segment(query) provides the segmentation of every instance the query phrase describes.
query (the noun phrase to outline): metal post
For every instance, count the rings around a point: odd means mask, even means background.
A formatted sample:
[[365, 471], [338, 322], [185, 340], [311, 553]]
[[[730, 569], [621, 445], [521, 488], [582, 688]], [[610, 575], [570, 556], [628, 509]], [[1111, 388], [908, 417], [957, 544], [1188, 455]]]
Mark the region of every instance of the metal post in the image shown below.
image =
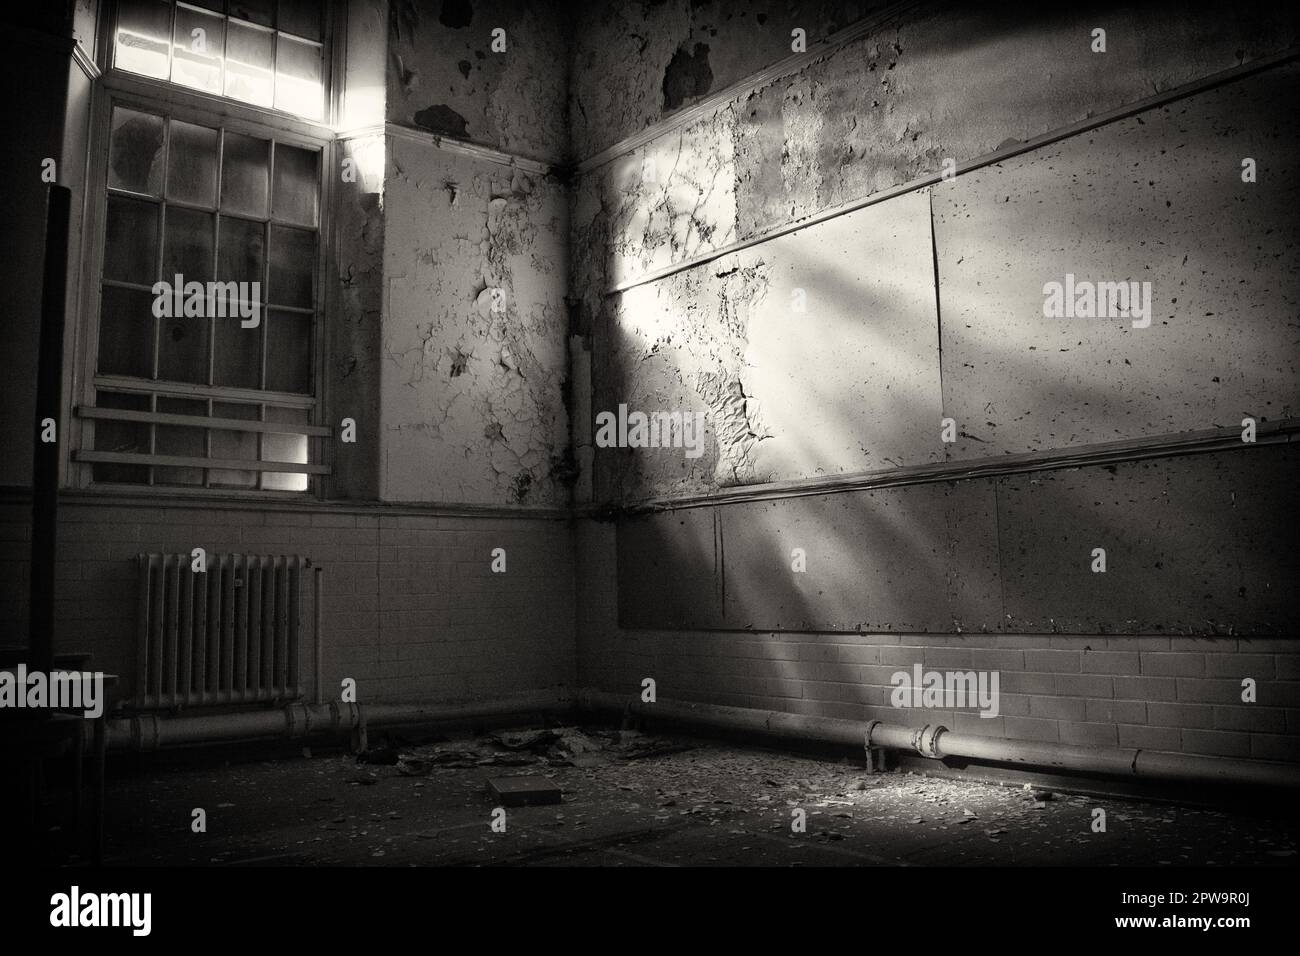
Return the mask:
[[[44, 423], [49, 418], [59, 428], [62, 406], [63, 344], [64, 340], [69, 222], [71, 191], [65, 186], [51, 185], [48, 192], [42, 301], [34, 433], [29, 630], [29, 655], [31, 669], [49, 674], [53, 669], [54, 592], [59, 452], [58, 441], [43, 441]], [[56, 430], [54, 438], [63, 438]]]

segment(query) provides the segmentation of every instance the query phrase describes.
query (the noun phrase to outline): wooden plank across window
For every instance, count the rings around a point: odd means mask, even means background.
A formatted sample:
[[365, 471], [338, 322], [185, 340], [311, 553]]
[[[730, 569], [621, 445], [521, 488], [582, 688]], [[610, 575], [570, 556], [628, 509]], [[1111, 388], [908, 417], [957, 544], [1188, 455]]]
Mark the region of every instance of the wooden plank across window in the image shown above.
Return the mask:
[[329, 427], [282, 422], [270, 422], [110, 408], [83, 406], [77, 406], [75, 410], [79, 418], [102, 419], [188, 427], [221, 429], [225, 430], [328, 437], [332, 434]]
[[309, 474], [329, 474], [328, 466], [318, 464], [179, 456], [86, 450], [79, 450], [73, 452], [73, 459], [79, 462], [163, 466], [254, 472], [267, 472]]
[[96, 375], [93, 382], [95, 389], [151, 395], [172, 398], [212, 398], [222, 401], [257, 403], [296, 408], [308, 408], [316, 406], [316, 397], [306, 394], [224, 386], [212, 386], [168, 381], [164, 383], [136, 377], [109, 375]]

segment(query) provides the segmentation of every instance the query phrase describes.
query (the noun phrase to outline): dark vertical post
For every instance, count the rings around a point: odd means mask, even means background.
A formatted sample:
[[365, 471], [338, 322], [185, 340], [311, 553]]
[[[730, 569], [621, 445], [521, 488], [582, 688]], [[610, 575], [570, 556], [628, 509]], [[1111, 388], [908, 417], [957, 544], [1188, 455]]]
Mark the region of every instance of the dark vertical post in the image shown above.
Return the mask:
[[48, 674], [53, 668], [54, 592], [59, 445], [65, 436], [56, 430], [56, 441], [42, 441], [43, 421], [53, 419], [57, 430], [61, 418], [63, 361], [70, 203], [71, 191], [65, 186], [51, 185], [48, 192], [41, 319], [35, 412], [33, 479], [33, 504], [30, 571], [29, 652], [31, 668]]

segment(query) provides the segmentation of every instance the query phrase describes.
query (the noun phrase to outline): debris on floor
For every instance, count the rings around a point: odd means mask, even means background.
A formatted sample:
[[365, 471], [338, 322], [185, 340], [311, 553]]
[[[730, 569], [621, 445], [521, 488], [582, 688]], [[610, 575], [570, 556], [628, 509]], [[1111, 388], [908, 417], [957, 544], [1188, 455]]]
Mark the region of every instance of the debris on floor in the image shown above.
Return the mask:
[[595, 731], [573, 727], [495, 732], [468, 743], [464, 741], [400, 747], [382, 746], [357, 755], [357, 763], [396, 766], [404, 776], [424, 776], [438, 768], [466, 768], [480, 766], [507, 766], [595, 767], [618, 761], [642, 760], [689, 750], [692, 746], [679, 740], [644, 735], [634, 731]]
[[[109, 781], [108, 863], [112, 864], [477, 865], [726, 865], [730, 866], [959, 865], [1295, 865], [1300, 826], [1295, 818], [1095, 797], [898, 772], [865, 774], [861, 763], [840, 763], [677, 737], [589, 727], [510, 730], [468, 739], [405, 740], [380, 735], [367, 759], [339, 754], [237, 764], [125, 774]], [[491, 829], [493, 809], [507, 802], [488, 780], [508, 788], [525, 777], [563, 802], [512, 808], [504, 833]], [[208, 807], [208, 831], [200, 836], [168, 821], [187, 819], [195, 806]], [[1107, 812], [1107, 832], [1094, 832], [1092, 810], [1100, 806]]]

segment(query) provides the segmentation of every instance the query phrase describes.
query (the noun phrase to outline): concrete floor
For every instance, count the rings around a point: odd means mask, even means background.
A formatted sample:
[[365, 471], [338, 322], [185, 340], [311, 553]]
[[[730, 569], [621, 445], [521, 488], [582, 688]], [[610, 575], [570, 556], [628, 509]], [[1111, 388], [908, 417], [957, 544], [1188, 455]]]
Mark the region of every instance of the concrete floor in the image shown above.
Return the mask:
[[[143, 766], [109, 781], [106, 865], [563, 865], [654, 866], [693, 865], [806, 866], [907, 865], [1295, 865], [1300, 823], [1295, 818], [1069, 795], [895, 772], [867, 776], [859, 766], [683, 738], [647, 737], [590, 729], [519, 746], [527, 737], [505, 737], [515, 750], [487, 737], [373, 749], [376, 756], [398, 764], [359, 764], [355, 756], [319, 753], [257, 762]], [[496, 800], [484, 790], [488, 777], [541, 774], [562, 788], [563, 804], [507, 809], [505, 834], [489, 829]], [[192, 809], [206, 810], [207, 833], [193, 833]], [[794, 809], [806, 811], [806, 833], [791, 832]], [[1091, 830], [1095, 807], [1106, 812], [1106, 833]], [[639, 753], [690, 748], [636, 759]]]

